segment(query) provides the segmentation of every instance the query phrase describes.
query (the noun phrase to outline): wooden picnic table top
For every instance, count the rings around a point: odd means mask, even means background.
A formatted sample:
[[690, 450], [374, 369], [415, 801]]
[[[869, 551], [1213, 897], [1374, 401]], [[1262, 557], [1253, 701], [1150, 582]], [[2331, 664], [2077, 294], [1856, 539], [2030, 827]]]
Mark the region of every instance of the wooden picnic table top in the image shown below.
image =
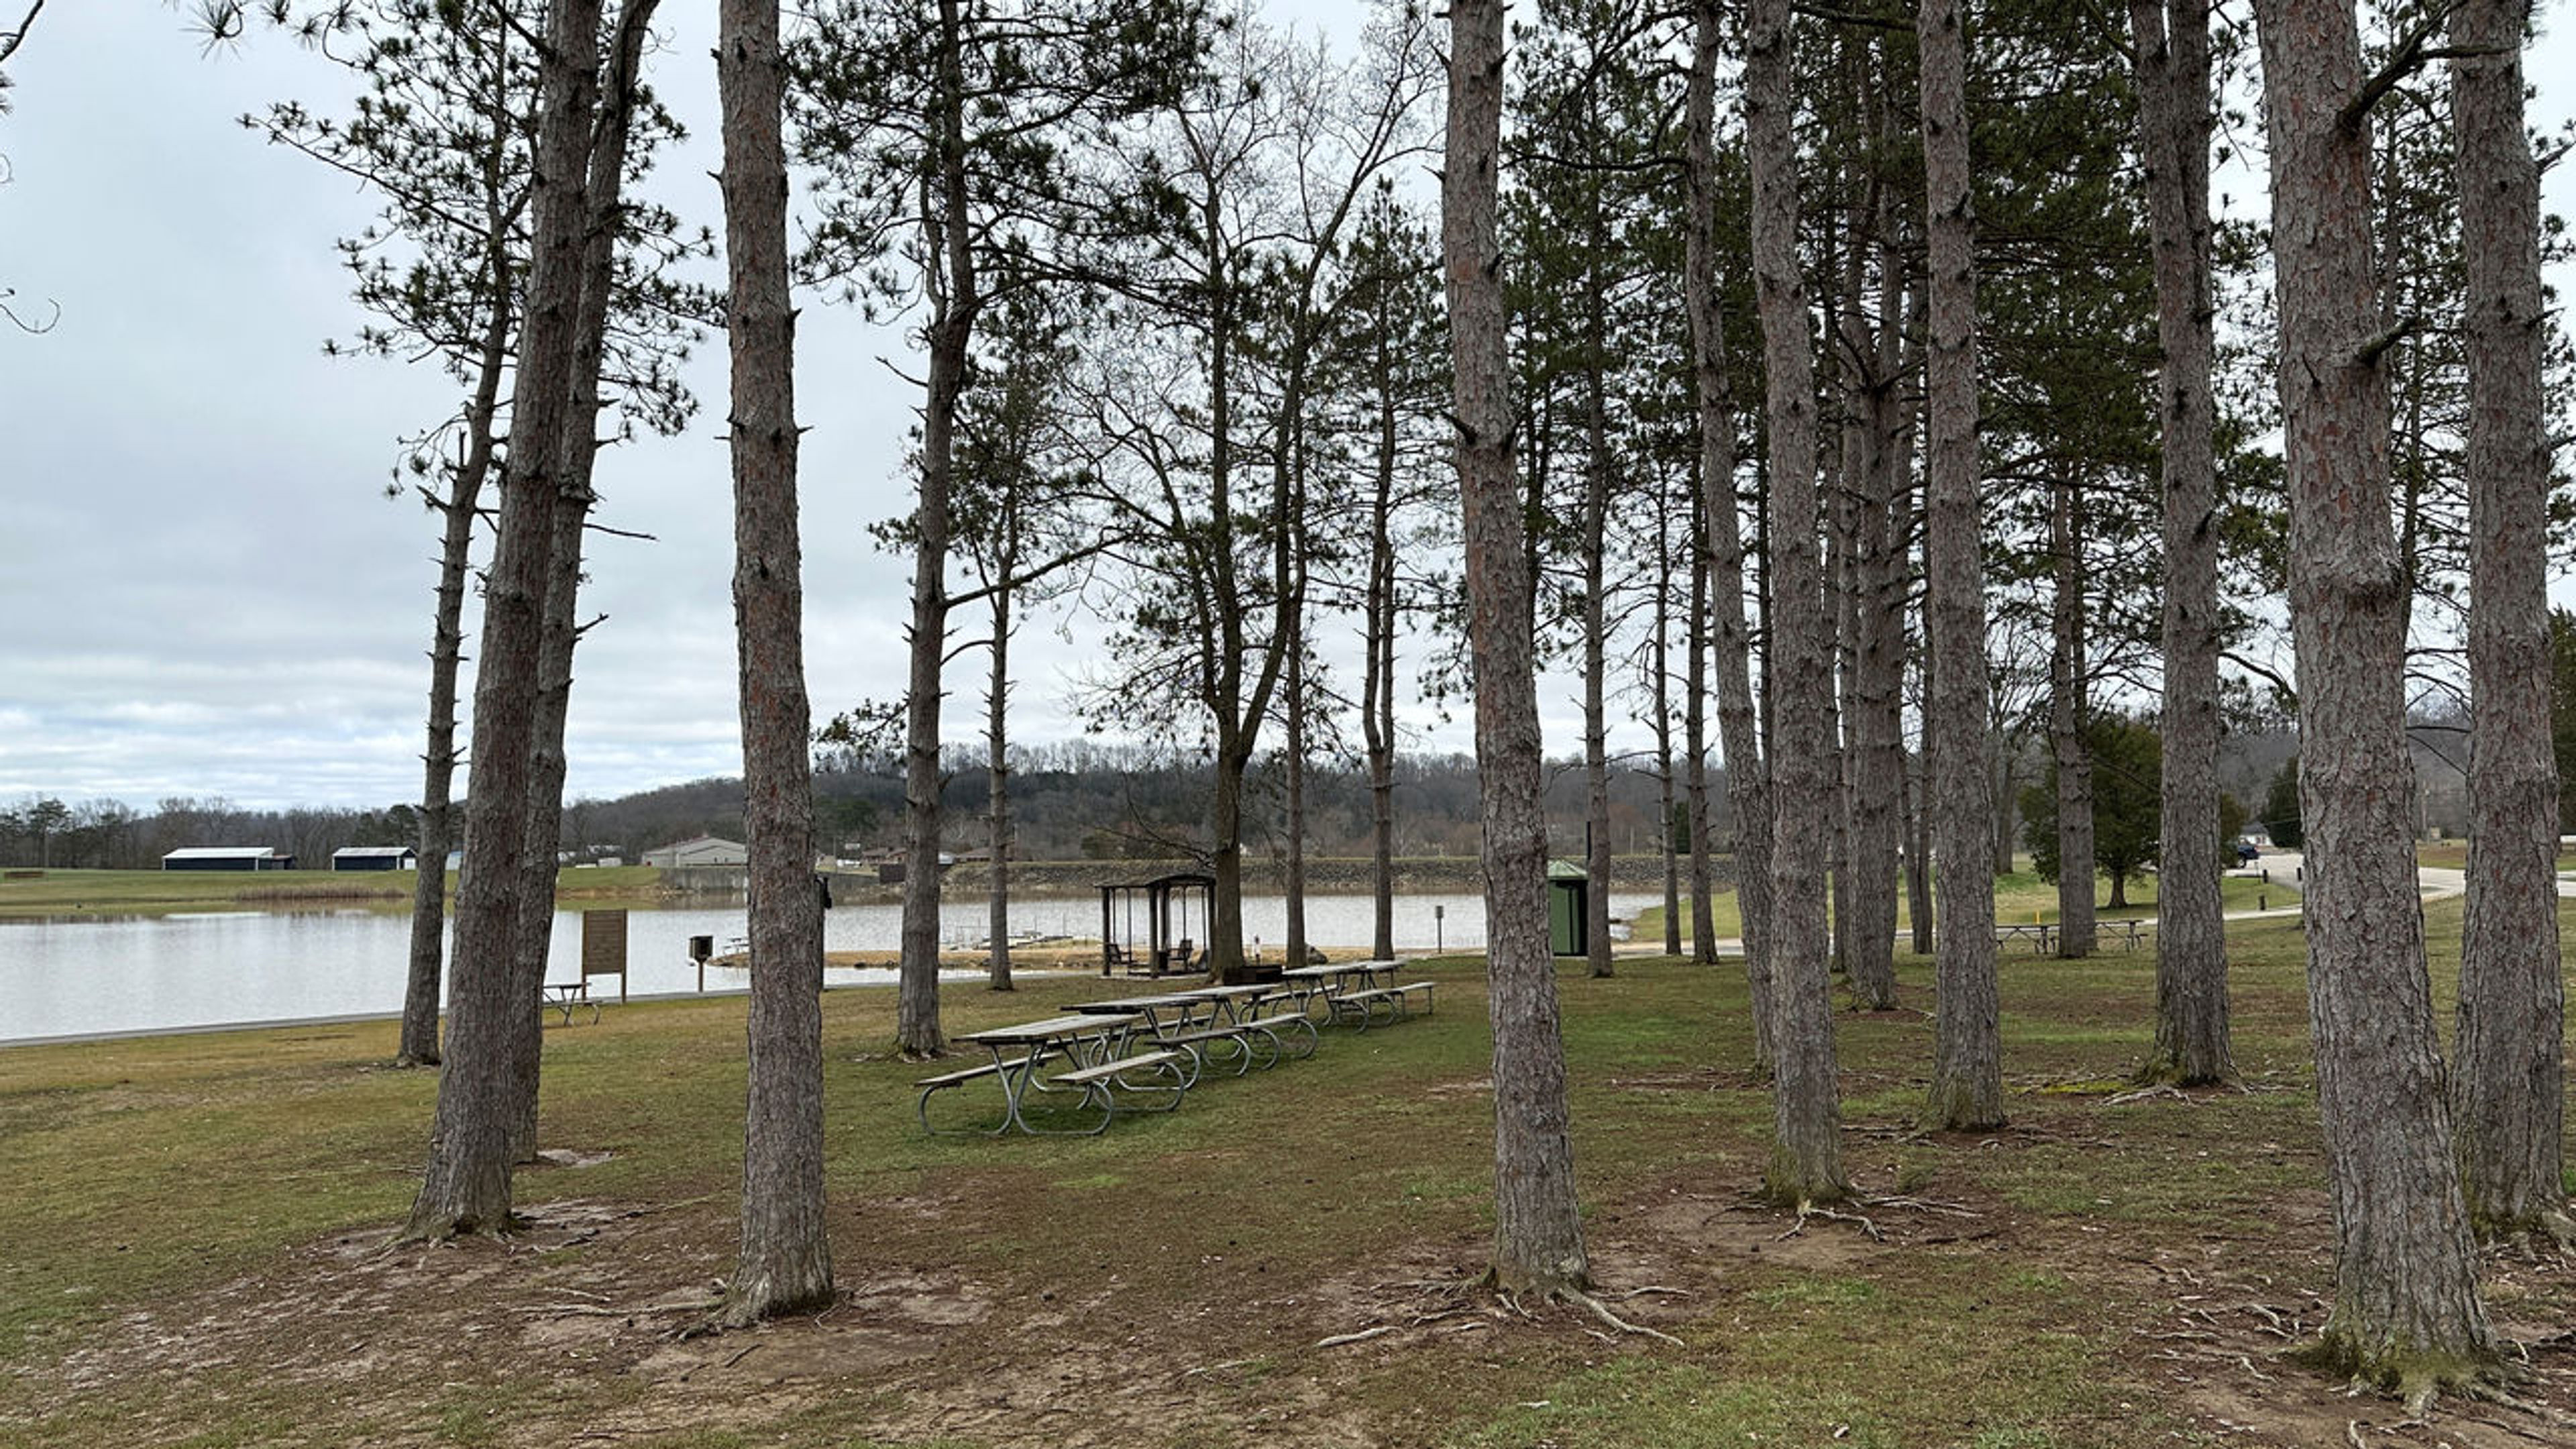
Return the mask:
[[1354, 975], [1369, 975], [1381, 972], [1391, 973], [1399, 969], [1402, 963], [1392, 959], [1374, 959], [1343, 963], [1327, 963], [1283, 969], [1282, 978], [1319, 981], [1327, 978]]
[[1199, 1004], [1207, 998], [1196, 992], [1181, 993], [1175, 992], [1069, 1004], [1068, 1010], [1094, 1020], [1103, 1015], [1150, 1012], [1161, 1009]]
[[1099, 1014], [1070, 1014], [1022, 1024], [991, 1028], [959, 1034], [955, 1039], [990, 1046], [1036, 1044], [1070, 1036], [1082, 1036], [1133, 1024], [1143, 1018], [1137, 1013], [1119, 1012]]

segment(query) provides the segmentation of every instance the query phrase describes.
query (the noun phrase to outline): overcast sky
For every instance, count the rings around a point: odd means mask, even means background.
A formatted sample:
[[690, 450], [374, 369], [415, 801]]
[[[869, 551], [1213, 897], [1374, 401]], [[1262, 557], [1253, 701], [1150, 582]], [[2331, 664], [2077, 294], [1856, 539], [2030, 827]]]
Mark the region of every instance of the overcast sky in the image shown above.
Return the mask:
[[[1, 118], [0, 281], [22, 314], [60, 317], [42, 337], [0, 327], [0, 490], [0, 802], [36, 793], [148, 805], [165, 795], [222, 795], [248, 806], [387, 804], [417, 797], [436, 526], [419, 504], [382, 496], [394, 438], [448, 413], [455, 389], [433, 367], [325, 358], [320, 346], [358, 321], [332, 244], [372, 216], [373, 199], [310, 161], [264, 145], [233, 120], [276, 99], [333, 97], [334, 68], [271, 38], [207, 56], [178, 13], [157, 4], [55, 0], [11, 66], [13, 113]], [[691, 365], [705, 412], [685, 436], [610, 450], [600, 461], [601, 521], [659, 541], [595, 540], [584, 611], [608, 616], [581, 646], [571, 725], [571, 792], [600, 797], [739, 769], [730, 593], [730, 484], [720, 430], [724, 384], [721, 338]], [[916, 394], [876, 362], [904, 343], [817, 303], [800, 326], [799, 413], [810, 429], [803, 457], [808, 674], [819, 713], [898, 690], [909, 569], [871, 547], [865, 525], [906, 509], [898, 456]], [[671, 6], [654, 82], [699, 139], [667, 162], [655, 189], [694, 219], [717, 225], [710, 6]], [[1031, 631], [1016, 731], [1032, 741], [1079, 733], [1061, 701], [1079, 654]], [[2539, 123], [2555, 127], [2576, 105], [2576, 47], [2554, 34], [2530, 60]], [[1347, 35], [1358, 24], [1359, 0], [1308, 0], [1297, 8]], [[1560, 688], [1549, 699], [1550, 739], [1573, 747], [1572, 702]], [[1423, 715], [1416, 742], [1464, 749], [1469, 735]], [[952, 712], [974, 710], [972, 665], [953, 676]], [[2576, 211], [2568, 166], [2550, 178], [2553, 210]]]

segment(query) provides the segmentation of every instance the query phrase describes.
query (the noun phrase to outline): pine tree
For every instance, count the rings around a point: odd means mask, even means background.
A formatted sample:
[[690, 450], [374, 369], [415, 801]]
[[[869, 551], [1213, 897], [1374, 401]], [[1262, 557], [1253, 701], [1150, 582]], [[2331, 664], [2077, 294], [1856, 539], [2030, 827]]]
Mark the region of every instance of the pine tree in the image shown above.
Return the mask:
[[2435, 1386], [2478, 1375], [2495, 1361], [2494, 1339], [2476, 1289], [2475, 1260], [2444, 1098], [2416, 889], [2409, 795], [2385, 787], [2408, 773], [2403, 702], [2407, 572], [2383, 506], [2390, 486], [2387, 336], [2372, 264], [2370, 104], [2349, 0], [2258, 0], [2279, 318], [2279, 383], [2286, 426], [2291, 539], [2290, 598], [2298, 664], [2301, 804], [2309, 841], [2306, 904], [2309, 1000], [2334, 1229], [2335, 1293], [2316, 1358], [2327, 1370], [2427, 1397]]
[[740, 1251], [720, 1315], [734, 1325], [829, 1301], [834, 1290], [824, 1191], [821, 1026], [822, 927], [820, 890], [814, 879], [809, 705], [804, 679], [793, 377], [793, 310], [789, 294], [788, 185], [783, 137], [784, 76], [777, 5], [766, 0], [721, 0], [717, 61], [722, 106], [731, 389], [730, 434], [735, 509], [735, 594], [749, 871], [751, 978]]
[[1544, 899], [1546, 850], [1526, 556], [1513, 455], [1513, 416], [1497, 218], [1505, 55], [1501, 0], [1455, 0], [1450, 10], [1447, 146], [1441, 182], [1443, 275], [1451, 323], [1457, 459], [1463, 514], [1470, 646], [1473, 658], [1495, 1089], [1496, 1218], [1492, 1282], [1507, 1293], [1579, 1290], [1590, 1276], [1575, 1186], [1564, 1064]]

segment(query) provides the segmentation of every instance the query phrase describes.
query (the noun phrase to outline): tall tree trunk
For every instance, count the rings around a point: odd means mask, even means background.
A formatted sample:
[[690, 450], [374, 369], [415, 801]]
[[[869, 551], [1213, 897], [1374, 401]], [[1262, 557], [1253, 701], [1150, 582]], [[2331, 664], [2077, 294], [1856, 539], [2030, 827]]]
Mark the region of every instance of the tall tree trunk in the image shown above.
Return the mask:
[[1306, 907], [1307, 871], [1305, 847], [1306, 803], [1307, 696], [1305, 690], [1302, 617], [1291, 624], [1282, 689], [1285, 693], [1283, 730], [1286, 854], [1284, 874], [1286, 955], [1290, 966], [1306, 964], [1309, 958]]
[[444, 520], [434, 625], [418, 859], [403, 1016], [399, 1034], [398, 1065], [437, 1065], [441, 1057], [438, 1028], [446, 936], [446, 856], [456, 846], [452, 785], [456, 762], [457, 691], [462, 653], [462, 617], [475, 518], [495, 453], [495, 417], [514, 313], [508, 276], [506, 224], [486, 254], [493, 299], [481, 342], [475, 393], [466, 410], [467, 448], [439, 505]]
[[810, 712], [803, 670], [793, 371], [793, 326], [787, 246], [788, 189], [781, 135], [783, 64], [779, 46], [779, 7], [759, 0], [721, 0], [717, 66], [721, 103], [732, 369], [730, 421], [737, 561], [734, 580], [749, 851], [751, 986], [740, 1252], [721, 1312], [729, 1322], [743, 1323], [831, 1300], [834, 1290], [823, 1181], [820, 894], [813, 878]]
[[2545, 1229], [2570, 1237], [2562, 1157], [2564, 994], [2561, 980], [2555, 869], [2559, 786], [2553, 754], [2547, 540], [2551, 458], [2543, 382], [2544, 298], [2539, 269], [2538, 172], [2525, 129], [2521, 56], [2529, 18], [2527, 0], [2468, 0], [2451, 18], [2451, 41], [2469, 56], [2452, 62], [2451, 96], [2458, 151], [2470, 390], [2469, 461], [2472, 590], [2469, 629], [2473, 698], [2469, 798], [2473, 812], [2452, 1095], [2462, 1181], [2474, 1225], [2483, 1233], [2507, 1237]]
[[1750, 666], [1750, 635], [1746, 615], [1743, 535], [1735, 491], [1737, 446], [1715, 238], [1719, 176], [1715, 142], [1715, 81], [1722, 40], [1721, 12], [1716, 0], [1696, 0], [1688, 100], [1688, 203], [1691, 215], [1685, 238], [1686, 293], [1692, 334], [1694, 391], [1701, 443], [1701, 511], [1709, 542], [1709, 583], [1719, 731], [1734, 829], [1734, 871], [1758, 1069], [1768, 1069], [1775, 1058], [1772, 1040], [1771, 895], [1771, 817], [1764, 751]]
[[[1210, 809], [1212, 894], [1206, 959], [1212, 980], [1230, 983], [1248, 978], [1243, 948], [1242, 867], [1245, 780], [1292, 637], [1288, 624], [1290, 551], [1284, 535], [1272, 554], [1274, 617], [1271, 635], [1247, 691], [1245, 661], [1254, 644], [1246, 637], [1244, 595], [1235, 573], [1233, 513], [1233, 391], [1231, 357], [1234, 337], [1233, 278], [1219, 183], [1212, 174], [1199, 201], [1207, 256], [1204, 279], [1209, 305], [1206, 331], [1209, 362], [1209, 479], [1211, 510], [1206, 548], [1216, 579], [1217, 648], [1202, 675], [1204, 699], [1215, 717], [1214, 783]], [[1273, 473], [1273, 513], [1285, 521], [1289, 481], [1284, 466]], [[1300, 400], [1289, 398], [1282, 405], [1293, 414]]]
[[1668, 493], [1658, 489], [1658, 579], [1653, 595], [1651, 638], [1649, 648], [1654, 700], [1653, 721], [1659, 794], [1659, 811], [1656, 836], [1662, 865], [1664, 954], [1677, 957], [1682, 951], [1682, 916], [1680, 900], [1680, 857], [1673, 844], [1677, 778], [1672, 725], [1671, 673], [1669, 666], [1670, 599], [1673, 576]]
[[1999, 730], [1992, 733], [1986, 744], [1994, 779], [1993, 799], [1997, 802], [1991, 829], [1991, 873], [1998, 876], [2012, 873], [2016, 864], [2016, 847], [2012, 803], [2018, 800], [2018, 741]]
[[[1902, 705], [1907, 530], [1900, 497], [1910, 502], [1910, 438], [1901, 396], [1905, 295], [1903, 261], [1895, 243], [1892, 192], [1873, 187], [1872, 223], [1879, 257], [1877, 315], [1873, 327], [1859, 306], [1858, 266], [1845, 310], [1844, 352], [1853, 375], [1850, 396], [1858, 465], [1849, 476], [1852, 552], [1847, 596], [1852, 640], [1848, 652], [1846, 808], [1850, 886], [1836, 932], [1850, 985], [1865, 1010], [1888, 1010], [1896, 1005], [1894, 966], [1903, 781]], [[1893, 128], [1882, 115], [1881, 134]]]
[[1931, 853], [1931, 813], [1927, 798], [1930, 786], [1928, 754], [1917, 754], [1907, 772], [1907, 837], [1905, 866], [1911, 946], [1916, 955], [1933, 956], [1936, 942], [1936, 922], [1930, 865]]
[[1828, 734], [1833, 676], [1828, 604], [1818, 550], [1817, 427], [1809, 312], [1797, 249], [1798, 207], [1788, 0], [1748, 0], [1744, 105], [1753, 197], [1751, 228], [1755, 285], [1767, 364], [1770, 550], [1767, 573], [1775, 603], [1766, 676], [1773, 690], [1771, 950], [1776, 1141], [1765, 1183], [1772, 1198], [1787, 1203], [1833, 1202], [1850, 1193], [1840, 1160], [1840, 1108], [1829, 989], [1825, 881], [1827, 848], [1836, 799]]
[[549, 965], [567, 761], [565, 746], [574, 653], [579, 639], [578, 599], [586, 524], [596, 495], [592, 487], [601, 399], [600, 380], [622, 218], [622, 187], [639, 70], [657, 0], [627, 0], [618, 17], [615, 43], [595, 108], [599, 118], [587, 163], [586, 228], [569, 401], [553, 444], [559, 457], [540, 649], [539, 694], [531, 747], [527, 828], [522, 857], [528, 878], [521, 897], [513, 958], [523, 1002], [514, 1045], [516, 1092], [512, 1138], [513, 1161], [529, 1162], [536, 1153], [543, 1014], [538, 1004]]
[[2257, 0], [2267, 128], [2273, 158], [2272, 212], [2291, 539], [2290, 594], [2299, 685], [2301, 810], [2308, 837], [2306, 905], [2309, 1001], [2335, 1240], [2335, 1296], [2319, 1350], [2330, 1370], [2416, 1390], [2493, 1364], [2496, 1345], [2476, 1290], [2474, 1254], [2443, 1089], [2423, 945], [2410, 814], [2412, 770], [2404, 734], [2404, 641], [2408, 602], [2389, 524], [2389, 406], [2370, 240], [2369, 144], [2355, 15], [2346, 0]]
[[1392, 377], [1394, 361], [1382, 334], [1377, 341], [1377, 450], [1370, 516], [1370, 555], [1365, 611], [1365, 664], [1362, 717], [1371, 802], [1373, 959], [1391, 959], [1394, 954], [1393, 919], [1394, 812], [1393, 801], [1396, 586], [1392, 517], [1398, 441], [1396, 400]]
[[2095, 838], [2091, 756], [2088, 742], [2083, 507], [2077, 484], [2062, 477], [2052, 484], [2052, 550], [2055, 562], [2055, 588], [2052, 611], [2051, 700], [2051, 743], [2056, 766], [2059, 930], [2058, 956], [2072, 960], [2091, 955], [2095, 944]]
[[2158, 985], [2155, 1049], [2140, 1073], [2145, 1080], [2195, 1084], [2222, 1081], [2233, 1072], [2218, 830], [2218, 644], [2214, 445], [2212, 255], [2208, 192], [2211, 74], [2208, 0], [2131, 0], [2131, 13], [2158, 300], [2165, 572], [2163, 742], [2157, 908]]
[[598, 61], [599, 6], [595, 0], [557, 0], [549, 9], [531, 218], [532, 252], [511, 411], [511, 435], [543, 443], [511, 449], [505, 462], [500, 520], [485, 586], [484, 629], [477, 671], [465, 855], [459, 894], [449, 1026], [428, 1164], [402, 1236], [415, 1240], [505, 1229], [509, 1219], [517, 1079], [514, 1045], [521, 1018], [535, 1010], [512, 959], [527, 878], [521, 867], [529, 810], [544, 606], [560, 482], [557, 438], [571, 402], [587, 215], [584, 193]]
[[982, 298], [976, 273], [965, 161], [963, 43], [959, 0], [940, 0], [934, 147], [937, 182], [925, 204], [924, 243], [932, 277], [928, 369], [913, 536], [914, 564], [906, 697], [905, 854], [896, 1027], [897, 1050], [916, 1056], [937, 1055], [947, 1047], [939, 1007], [938, 963], [944, 779], [941, 768], [942, 669], [947, 647], [947, 556], [950, 542], [955, 423]]
[[1016, 499], [1007, 505], [1012, 516], [1002, 524], [1009, 535], [994, 572], [1002, 585], [994, 588], [988, 600], [992, 633], [987, 699], [988, 835], [988, 985], [994, 992], [1015, 990], [1010, 949], [1010, 865], [1011, 831], [1007, 718], [1010, 691], [1009, 648], [1012, 630], [1012, 590], [1008, 585], [1018, 566]]
[[1505, 30], [1501, 0], [1455, 0], [1451, 7], [1446, 162], [1441, 174], [1443, 275], [1451, 322], [1458, 469], [1463, 511], [1465, 575], [1480, 781], [1481, 863], [1485, 879], [1495, 1108], [1496, 1221], [1491, 1281], [1507, 1293], [1581, 1288], [1589, 1274], [1575, 1184], [1565, 1074], [1545, 900], [1546, 833], [1541, 806], [1541, 757], [1522, 505], [1515, 483], [1510, 374], [1497, 221]]
[[1210, 815], [1213, 844], [1209, 863], [1213, 880], [1209, 915], [1208, 970], [1213, 981], [1233, 984], [1248, 979], [1241, 912], [1242, 876], [1243, 790], [1249, 762], [1249, 748], [1239, 743], [1242, 733], [1240, 725], [1220, 724]]
[[1614, 970], [1609, 911], [1613, 846], [1609, 825], [1609, 774], [1606, 733], [1608, 620], [1606, 555], [1612, 467], [1608, 437], [1607, 371], [1610, 366], [1605, 268], [1609, 249], [1603, 201], [1596, 178], [1587, 196], [1584, 274], [1584, 348], [1581, 377], [1585, 464], [1580, 526], [1582, 581], [1581, 656], [1583, 699], [1586, 872], [1590, 885], [1585, 897], [1587, 961], [1592, 977], [1610, 977]]
[[[1697, 964], [1714, 965], [1717, 959], [1713, 903], [1715, 883], [1710, 838], [1713, 822], [1708, 776], [1708, 676], [1711, 561], [1707, 521], [1693, 497], [1690, 532], [1691, 563], [1686, 638], [1684, 794], [1688, 835], [1688, 886], [1690, 894], [1692, 957]], [[1709, 466], [1704, 456], [1695, 460], [1694, 482], [1704, 493], [1705, 485], [1697, 476]]]
[[1936, 773], [1939, 930], [1936, 945], [1935, 1063], [1927, 1118], [1942, 1128], [1977, 1131], [2003, 1123], [1992, 879], [1981, 872], [1949, 867], [1981, 859], [1994, 828], [1983, 745], [1989, 687], [1979, 553], [1974, 241], [1964, 39], [1958, 0], [1921, 0], [1918, 12], [1926, 189], [1929, 320], [1926, 398], [1927, 607], [1935, 662], [1929, 721]]

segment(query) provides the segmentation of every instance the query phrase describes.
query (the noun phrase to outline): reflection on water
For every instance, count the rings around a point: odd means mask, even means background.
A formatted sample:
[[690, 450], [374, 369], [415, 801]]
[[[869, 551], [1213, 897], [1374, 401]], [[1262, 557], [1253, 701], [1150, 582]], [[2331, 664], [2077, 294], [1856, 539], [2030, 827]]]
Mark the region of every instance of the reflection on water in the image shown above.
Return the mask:
[[[409, 945], [409, 919], [402, 913], [347, 909], [292, 912], [190, 912], [163, 916], [0, 921], [0, 1042], [59, 1036], [126, 1033], [242, 1023], [397, 1013], [401, 1004]], [[644, 995], [697, 991], [702, 973], [686, 954], [689, 936], [712, 936], [721, 951], [745, 934], [745, 910], [735, 904], [632, 910], [629, 915], [629, 991]], [[1484, 942], [1480, 896], [1400, 896], [1395, 903], [1395, 940], [1402, 951], [1479, 948]], [[1341, 954], [1369, 946], [1373, 905], [1367, 896], [1314, 896], [1307, 900], [1308, 935], [1319, 947]], [[1100, 902], [1095, 898], [1015, 901], [1013, 932], [1095, 940], [1101, 933]], [[901, 908], [888, 904], [840, 907], [826, 916], [826, 949], [892, 951], [897, 947]], [[942, 941], [953, 950], [978, 943], [986, 936], [987, 904], [981, 897], [952, 898], [942, 906]], [[1285, 934], [1285, 898], [1252, 897], [1243, 901], [1246, 939], [1275, 954]], [[558, 911], [551, 946], [556, 976], [569, 975], [579, 957], [579, 912]], [[830, 987], [891, 984], [893, 972], [880, 968], [839, 968], [826, 973]], [[743, 972], [712, 967], [702, 974], [708, 991], [742, 989]], [[1626, 915], [1650, 900], [1614, 899], [1613, 910]]]

